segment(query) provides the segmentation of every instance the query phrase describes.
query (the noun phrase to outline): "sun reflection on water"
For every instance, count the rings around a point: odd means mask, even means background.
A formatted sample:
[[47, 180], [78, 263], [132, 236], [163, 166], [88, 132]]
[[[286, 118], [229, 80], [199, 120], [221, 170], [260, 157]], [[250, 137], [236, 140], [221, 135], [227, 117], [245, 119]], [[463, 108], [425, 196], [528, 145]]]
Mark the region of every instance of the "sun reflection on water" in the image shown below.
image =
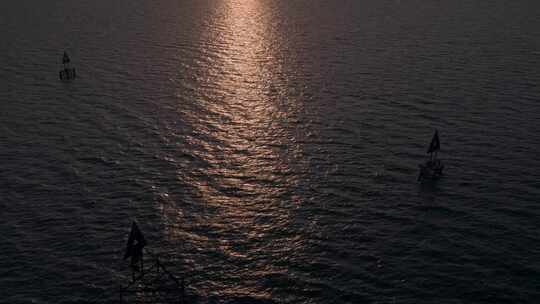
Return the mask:
[[[193, 132], [184, 138], [195, 161], [179, 173], [179, 179], [193, 189], [189, 197], [184, 198], [198, 211], [190, 213], [185, 204], [176, 210], [164, 211], [164, 221], [171, 223], [181, 223], [182, 228], [168, 229], [167, 234], [171, 241], [191, 241], [191, 248], [183, 248], [188, 259], [204, 259], [204, 264], [223, 277], [221, 289], [225, 292], [255, 295], [259, 297], [268, 297], [267, 291], [263, 291], [256, 281], [231, 284], [245, 272], [285, 274], [287, 270], [280, 261], [288, 259], [290, 252], [302, 247], [302, 240], [289, 227], [291, 216], [299, 199], [294, 193], [304, 168], [299, 159], [302, 155], [301, 146], [297, 141], [296, 128], [290, 126], [289, 122], [294, 114], [289, 103], [287, 76], [282, 68], [279, 50], [284, 33], [277, 33], [271, 22], [272, 17], [265, 1], [223, 1], [208, 20], [201, 40], [200, 61], [208, 63], [199, 65], [194, 72], [200, 97], [183, 113]], [[203, 41], [210, 36], [212, 41]]]
[[219, 205], [230, 203], [240, 209], [238, 197], [243, 195], [269, 199], [285, 187], [290, 186], [290, 181], [278, 178], [275, 174], [290, 171], [288, 149], [295, 145], [290, 141], [293, 137], [282, 121], [288, 114], [280, 105], [276, 92], [282, 83], [283, 78], [277, 60], [275, 44], [279, 44], [269, 25], [269, 16], [265, 11], [265, 2], [253, 1], [232, 1], [224, 3], [222, 14], [210, 31], [215, 31], [216, 43], [217, 64], [221, 72], [208, 80], [214, 82], [208, 99], [205, 103], [208, 111], [217, 115], [204, 122], [210, 123], [215, 131], [209, 134], [214, 140], [207, 149], [211, 152], [204, 156], [214, 165], [207, 172], [213, 179], [215, 191], [211, 192], [201, 186], [201, 193], [206, 193], [204, 201], [220, 201]]

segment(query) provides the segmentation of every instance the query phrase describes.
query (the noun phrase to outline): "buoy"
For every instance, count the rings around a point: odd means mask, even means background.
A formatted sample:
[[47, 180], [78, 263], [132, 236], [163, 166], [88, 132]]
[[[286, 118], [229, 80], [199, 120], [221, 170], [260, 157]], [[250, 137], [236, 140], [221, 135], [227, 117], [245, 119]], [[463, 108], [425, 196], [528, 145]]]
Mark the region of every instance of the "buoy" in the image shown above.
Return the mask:
[[69, 65], [70, 61], [70, 59], [66, 52], [64, 51], [62, 62], [65, 68], [59, 71], [59, 76], [60, 80], [66, 81], [70, 81], [76, 78], [76, 72], [75, 68], [71, 68]]

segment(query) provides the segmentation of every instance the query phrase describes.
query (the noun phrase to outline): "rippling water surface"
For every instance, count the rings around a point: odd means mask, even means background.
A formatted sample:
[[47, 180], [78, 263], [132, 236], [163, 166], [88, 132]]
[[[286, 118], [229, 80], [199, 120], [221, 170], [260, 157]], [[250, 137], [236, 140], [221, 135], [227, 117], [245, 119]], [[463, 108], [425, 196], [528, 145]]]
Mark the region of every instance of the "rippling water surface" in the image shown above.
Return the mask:
[[[539, 179], [540, 119], [540, 6], [537, 1], [470, 0], [444, 1], [411, 0], [379, 1], [192, 0], [46, 1], [19, 0], [1, 2], [0, 133], [0, 303], [108, 303], [116, 299], [118, 287], [129, 279], [127, 264], [121, 260], [130, 222], [137, 219], [153, 251], [160, 254], [177, 274], [185, 274], [189, 290], [199, 303], [534, 303], [540, 295]], [[440, 133], [447, 175], [436, 183], [416, 184], [417, 169], [435, 127]], [[79, 75], [75, 82], [65, 84], [56, 79], [63, 50], [67, 50]]]

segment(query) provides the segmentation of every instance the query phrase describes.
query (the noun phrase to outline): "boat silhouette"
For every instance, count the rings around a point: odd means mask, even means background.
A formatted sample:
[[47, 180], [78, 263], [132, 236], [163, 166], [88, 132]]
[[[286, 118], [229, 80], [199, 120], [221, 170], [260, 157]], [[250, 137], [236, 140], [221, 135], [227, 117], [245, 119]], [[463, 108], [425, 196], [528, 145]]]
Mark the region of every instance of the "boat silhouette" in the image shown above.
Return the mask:
[[65, 53], [65, 50], [62, 59], [62, 63], [64, 67], [63, 69], [59, 71], [59, 76], [60, 80], [65, 81], [70, 81], [76, 78], [76, 72], [75, 68], [70, 67], [70, 61], [71, 61], [66, 51]]
[[440, 159], [437, 159], [437, 155], [440, 148], [440, 141], [437, 129], [433, 136], [427, 151], [429, 155], [429, 159], [424, 163], [419, 165], [420, 170], [419, 175], [417, 180], [421, 181], [425, 179], [430, 179], [435, 180], [442, 176], [443, 174], [444, 165]]

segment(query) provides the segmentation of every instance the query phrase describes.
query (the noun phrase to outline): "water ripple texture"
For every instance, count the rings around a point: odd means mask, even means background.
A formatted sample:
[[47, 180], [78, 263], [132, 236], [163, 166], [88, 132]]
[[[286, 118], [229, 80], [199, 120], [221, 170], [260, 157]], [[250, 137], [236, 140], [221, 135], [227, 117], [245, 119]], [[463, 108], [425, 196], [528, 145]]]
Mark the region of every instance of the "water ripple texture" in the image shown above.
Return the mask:
[[[286, 0], [38, 1], [2, 1], [0, 76], [3, 84], [0, 96], [0, 303], [109, 303], [117, 298], [118, 285], [130, 278], [122, 255], [131, 220], [137, 220], [153, 250], [166, 258], [169, 268], [185, 276], [189, 291], [201, 303], [534, 303], [540, 295], [539, 179], [540, 119], [540, 22], [538, 1], [314, 0]], [[426, 159], [425, 150], [434, 129], [439, 129], [446, 175], [436, 183], [416, 183], [418, 164]], [[56, 79], [64, 49], [70, 54], [79, 78], [66, 84]]]

